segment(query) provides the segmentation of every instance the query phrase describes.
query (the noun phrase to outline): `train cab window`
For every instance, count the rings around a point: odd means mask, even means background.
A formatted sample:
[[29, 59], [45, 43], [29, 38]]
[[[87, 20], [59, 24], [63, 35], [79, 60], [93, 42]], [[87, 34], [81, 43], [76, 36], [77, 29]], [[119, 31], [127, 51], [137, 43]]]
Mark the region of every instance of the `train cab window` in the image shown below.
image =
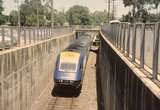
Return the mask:
[[76, 64], [74, 63], [66, 63], [64, 62], [60, 64], [60, 71], [69, 72], [76, 72]]

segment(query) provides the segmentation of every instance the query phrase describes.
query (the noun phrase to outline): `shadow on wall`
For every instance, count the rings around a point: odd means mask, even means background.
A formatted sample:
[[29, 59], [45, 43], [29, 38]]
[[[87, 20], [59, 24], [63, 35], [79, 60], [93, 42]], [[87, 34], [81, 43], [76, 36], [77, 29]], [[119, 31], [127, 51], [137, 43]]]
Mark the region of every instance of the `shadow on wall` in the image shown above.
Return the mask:
[[90, 50], [96, 53], [97, 54], [96, 61], [96, 79], [97, 93], [97, 100], [98, 110], [106, 110], [104, 108], [104, 104], [102, 92], [102, 88], [101, 81], [99, 80], [101, 80], [100, 76], [99, 72], [100, 74], [99, 65], [99, 53], [98, 55], [99, 51], [99, 47], [97, 50]]
[[105, 110], [160, 110], [160, 100], [155, 96], [153, 94], [133, 72], [120, 58], [105, 41], [101, 36], [100, 45], [100, 47], [98, 55], [98, 63], [101, 65], [98, 65], [98, 74], [100, 77], [101, 86], [102, 91], [102, 95], [104, 103]]

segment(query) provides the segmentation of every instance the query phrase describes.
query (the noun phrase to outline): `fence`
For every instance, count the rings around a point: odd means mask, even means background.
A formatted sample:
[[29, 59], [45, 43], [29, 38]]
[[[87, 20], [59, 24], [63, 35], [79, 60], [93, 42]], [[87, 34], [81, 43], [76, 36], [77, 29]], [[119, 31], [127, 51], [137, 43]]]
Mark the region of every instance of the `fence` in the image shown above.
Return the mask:
[[63, 28], [64, 27], [58, 28], [54, 28], [54, 29], [46, 27], [39, 27], [41, 28], [33, 27], [10, 27], [6, 26], [8, 27], [0, 27], [0, 49], [4, 49], [18, 46], [26, 45], [30, 44], [44, 40], [54, 37], [58, 35], [62, 35], [66, 33], [70, 33], [72, 32], [72, 28], [67, 27]]
[[89, 30], [87, 29], [92, 30], [92, 29], [95, 30], [99, 30], [100, 28], [100, 26], [96, 25], [74, 25], [71, 27], [75, 30], [84, 29]]
[[58, 53], [67, 46], [74, 40], [74, 35], [72, 34], [67, 34], [57, 38], [53, 38], [43, 41], [26, 46], [14, 49], [0, 53], [0, 110], [30, 110], [31, 107], [49, 83], [52, 82], [52, 78], [54, 69], [55, 61], [56, 58]]
[[136, 23], [138, 24], [122, 23], [114, 23], [116, 24], [111, 24], [102, 26], [102, 31], [108, 38], [120, 51], [134, 63], [141, 69], [143, 68], [144, 69], [148, 71], [153, 79], [157, 79], [160, 80], [160, 57], [160, 42], [159, 38], [160, 34], [160, 23], [150, 24]]

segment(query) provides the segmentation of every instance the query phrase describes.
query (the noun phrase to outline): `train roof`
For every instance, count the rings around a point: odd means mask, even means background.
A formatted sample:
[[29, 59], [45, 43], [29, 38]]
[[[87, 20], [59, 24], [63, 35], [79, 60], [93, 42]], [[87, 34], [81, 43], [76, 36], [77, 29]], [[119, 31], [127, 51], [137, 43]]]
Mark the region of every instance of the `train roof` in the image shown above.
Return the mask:
[[73, 50], [77, 51], [81, 51], [86, 48], [88, 48], [89, 45], [90, 47], [91, 37], [91, 36], [87, 34], [83, 35], [77, 39], [64, 50], [69, 50], [73, 51]]

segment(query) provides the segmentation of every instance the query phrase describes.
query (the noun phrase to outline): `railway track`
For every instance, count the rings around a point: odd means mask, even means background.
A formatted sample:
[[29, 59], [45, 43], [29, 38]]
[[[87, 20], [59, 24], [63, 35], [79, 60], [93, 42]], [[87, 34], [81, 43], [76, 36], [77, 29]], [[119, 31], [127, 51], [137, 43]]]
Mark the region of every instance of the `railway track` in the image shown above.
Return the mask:
[[76, 99], [74, 98], [70, 98], [58, 97], [53, 98], [55, 99], [48, 100], [48, 103], [45, 109], [46, 110], [75, 110], [76, 109], [77, 110], [77, 106], [75, 104]]
[[[66, 90], [65, 87], [63, 91], [63, 89], [58, 89], [58, 91], [55, 89], [53, 89], [53, 84], [50, 85], [47, 90], [44, 91], [47, 91], [43, 93], [43, 94], [31, 110], [98, 110], [97, 102], [96, 79], [95, 68], [96, 56], [94, 53], [90, 52], [85, 73], [85, 78], [84, 76], [83, 84], [81, 92], [79, 96], [75, 96], [78, 94], [74, 94], [74, 91], [70, 89]], [[58, 94], [55, 93], [57, 92]]]

